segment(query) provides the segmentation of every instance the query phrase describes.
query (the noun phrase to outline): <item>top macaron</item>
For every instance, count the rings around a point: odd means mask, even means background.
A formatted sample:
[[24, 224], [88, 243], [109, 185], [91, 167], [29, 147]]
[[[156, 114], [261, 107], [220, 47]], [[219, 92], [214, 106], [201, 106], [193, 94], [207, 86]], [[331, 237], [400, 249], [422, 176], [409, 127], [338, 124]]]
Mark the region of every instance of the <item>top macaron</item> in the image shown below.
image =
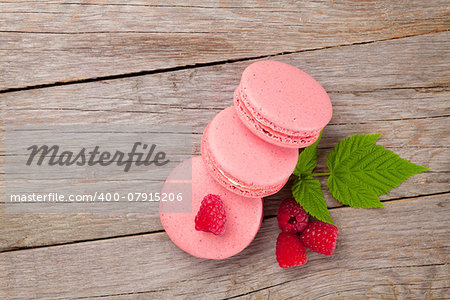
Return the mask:
[[259, 61], [250, 65], [244, 70], [240, 83], [234, 92], [234, 102], [238, 115], [242, 121], [254, 134], [268, 142], [279, 146], [293, 148], [302, 148], [308, 146], [316, 141], [321, 131], [329, 122], [332, 116], [332, 107], [330, 99], [323, 87], [312, 77], [296, 67], [277, 61]]

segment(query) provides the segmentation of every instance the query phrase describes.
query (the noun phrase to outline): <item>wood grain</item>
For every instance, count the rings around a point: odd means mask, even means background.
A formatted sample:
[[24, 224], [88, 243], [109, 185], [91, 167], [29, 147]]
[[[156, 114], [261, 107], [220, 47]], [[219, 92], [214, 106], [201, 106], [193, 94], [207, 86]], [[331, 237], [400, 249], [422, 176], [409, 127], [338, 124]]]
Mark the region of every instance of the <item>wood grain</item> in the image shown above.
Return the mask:
[[333, 210], [334, 217], [341, 226], [341, 233], [335, 253], [331, 258], [308, 251], [308, 263], [304, 266], [282, 271], [277, 265], [274, 253], [275, 240], [279, 232], [275, 218], [266, 219], [254, 242], [240, 254], [223, 261], [200, 260], [192, 257], [175, 247], [165, 233], [150, 234], [116, 239], [10, 252], [0, 253], [0, 283], [0, 297], [10, 299], [35, 299], [83, 297], [108, 297], [116, 295], [120, 298], [151, 297], [208, 297], [221, 298], [241, 296], [259, 298], [271, 296], [277, 298], [297, 297], [308, 298], [366, 298], [448, 298], [450, 241], [448, 234], [450, 208], [447, 195], [441, 195], [387, 203], [385, 209], [361, 210], [338, 208]]
[[[73, 214], [69, 213], [59, 214], [33, 213], [22, 214], [0, 213], [4, 216], [0, 219], [0, 251], [83, 241], [108, 238], [127, 235], [134, 235], [163, 230], [157, 211], [156, 203], [148, 213], [85, 213]], [[448, 192], [450, 173], [444, 173], [434, 172], [416, 175], [404, 183], [398, 188], [393, 190], [389, 195], [384, 195], [379, 199], [389, 200], [407, 197], [414, 197], [428, 194]], [[281, 200], [291, 196], [291, 181], [280, 192], [265, 199], [264, 206], [264, 216], [275, 216]], [[328, 207], [333, 208], [343, 206], [338, 202], [325, 190], [326, 182], [325, 178], [320, 178]], [[113, 181], [104, 184], [114, 187], [113, 191], [123, 194], [127, 191], [115, 187], [121, 185]], [[145, 185], [145, 182], [136, 182], [137, 186]], [[30, 182], [31, 187], [40, 183]], [[69, 182], [57, 182], [57, 184], [68, 184]], [[0, 205], [0, 211], [5, 208]], [[330, 213], [334, 219], [334, 212]]]
[[[448, 50], [450, 33], [441, 33], [376, 43], [368, 45], [357, 45], [282, 56], [275, 58], [300, 67], [315, 77], [329, 92], [332, 99], [335, 114], [331, 124], [347, 126], [358, 123], [372, 130], [374, 122], [392, 121], [402, 125], [404, 120], [411, 126], [423, 127], [421, 119], [445, 117], [449, 115], [450, 110], [446, 102], [449, 93], [450, 73], [446, 63], [450, 58]], [[28, 124], [32, 119], [34, 124], [88, 124], [93, 123], [124, 124], [132, 120], [136, 124], [156, 125], [167, 124], [179, 124], [193, 127], [193, 132], [200, 134], [205, 126], [217, 111], [232, 104], [232, 93], [239, 81], [240, 73], [250, 62], [236, 63], [129, 78], [9, 93], [0, 95], [5, 124]], [[398, 130], [388, 140], [394, 143], [386, 146], [408, 146], [418, 147], [417, 138], [406, 140], [395, 138]], [[429, 139], [430, 146], [448, 145], [446, 130], [440, 135], [445, 140]], [[409, 130], [421, 134], [424, 140], [429, 135], [413, 130]]]
[[[372, 120], [387, 119], [382, 117], [374, 118], [380, 114], [400, 119], [410, 117], [407, 113], [415, 113], [405, 104], [410, 96], [416, 95], [414, 100], [424, 97], [423, 102], [427, 104], [428, 94], [447, 92], [450, 84], [450, 71], [447, 66], [450, 56], [448, 49], [450, 45], [450, 32], [439, 33], [361, 45], [354, 45], [272, 57], [277, 60], [289, 63], [302, 69], [318, 80], [331, 95], [333, 101], [352, 100], [360, 102], [347, 102], [366, 107], [367, 112], [363, 117]], [[33, 91], [33, 90], [10, 93], [0, 95], [2, 108], [15, 110], [30, 109], [97, 111], [117, 111], [142, 113], [157, 112], [164, 114], [165, 108], [216, 110], [222, 109], [232, 104], [232, 94], [240, 79], [241, 72], [253, 61], [246, 61], [135, 77], [61, 86]], [[385, 101], [390, 110], [377, 109], [375, 115], [368, 112], [373, 103], [373, 99]], [[433, 110], [428, 106], [422, 104], [421, 109]], [[351, 110], [345, 110], [346, 114], [352, 114]], [[390, 109], [396, 109], [393, 116]], [[406, 97], [400, 93], [409, 93]]]
[[[335, 114], [325, 130], [320, 152], [318, 170], [325, 171], [325, 159], [328, 152], [338, 141], [355, 133], [382, 133], [379, 143], [415, 163], [430, 167], [430, 171], [415, 176], [381, 199], [386, 200], [445, 192], [449, 191], [449, 137], [448, 118], [450, 111], [448, 104], [450, 73], [445, 60], [448, 56], [449, 33], [440, 33], [363, 45], [356, 45], [281, 56], [276, 59], [300, 66], [319, 80], [330, 93]], [[5, 124], [127, 124], [131, 121], [146, 127], [164, 124], [178, 124], [192, 127], [194, 133], [194, 155], [200, 154], [199, 143], [203, 129], [218, 111], [232, 104], [231, 96], [242, 71], [250, 62], [235, 63], [129, 78], [8, 93], [0, 95], [0, 104]], [[0, 219], [0, 250], [56, 244], [157, 231], [162, 229], [156, 214], [98, 215], [94, 214], [68, 215], [54, 215], [32, 214], [26, 216], [15, 214]], [[265, 201], [265, 216], [275, 215], [280, 200], [290, 195], [289, 184], [285, 189]], [[326, 192], [326, 200], [329, 207], [341, 206]], [[120, 183], [113, 180], [100, 185], [113, 185], [121, 192]], [[30, 189], [44, 182], [35, 180], [28, 185]], [[136, 186], [144, 186], [146, 181], [135, 181]], [[65, 180], [59, 180], [60, 186], [65, 185]], [[0, 164], [4, 162], [4, 156], [0, 156]]]
[[144, 0], [126, 1], [76, 1], [57, 3], [53, 1], [1, 1], [0, 6], [2, 17], [0, 21], [0, 69], [5, 70], [0, 77], [0, 90], [58, 82], [177, 67], [202, 63], [216, 62], [337, 46], [345, 44], [362, 43], [448, 30], [450, 26], [448, 2], [444, 0], [422, 1], [318, 1], [240, 1], [234, 0], [203, 3], [199, 1], [154, 1], [150, 3]]
[[[141, 126], [176, 124], [193, 128], [193, 154], [200, 154], [199, 143], [203, 129], [216, 113], [232, 104], [232, 93], [244, 68], [256, 59], [267, 57], [297, 66], [315, 77], [329, 91], [335, 113], [320, 145], [318, 171], [325, 171], [326, 153], [341, 139], [356, 133], [383, 133], [378, 143], [415, 163], [430, 167], [430, 171], [412, 177], [390, 193], [381, 197], [387, 207], [374, 210], [344, 208], [325, 191], [325, 198], [333, 218], [341, 227], [336, 253], [330, 258], [308, 251], [308, 265], [288, 270], [279, 269], [275, 260], [274, 250], [278, 230], [275, 216], [280, 200], [290, 195], [290, 182], [278, 193], [265, 199], [264, 222], [254, 242], [240, 254], [223, 261], [198, 260], [178, 249], [165, 234], [156, 213], [100, 214], [6, 214], [4, 200], [0, 198], [0, 299], [64, 299], [105, 298], [109, 299], [234, 298], [255, 299], [322, 298], [450, 299], [449, 235], [450, 159], [449, 99], [450, 93], [450, 7], [445, 0], [419, 1], [284, 1], [238, 0], [210, 1], [79, 0], [65, 1], [0, 1], [0, 95], [0, 195], [4, 193], [6, 152], [4, 145], [5, 125], [32, 124], [74, 125], [83, 124], [134, 124]], [[68, 171], [57, 181], [50, 181], [51, 174], [43, 172], [38, 180], [29, 181], [26, 188], [31, 190], [46, 183], [62, 186], [72, 184]], [[124, 183], [141, 187], [149, 184], [146, 180], [120, 181], [120, 174], [112, 174], [111, 179], [94, 183], [124, 191]], [[320, 179], [324, 188], [326, 177]]]

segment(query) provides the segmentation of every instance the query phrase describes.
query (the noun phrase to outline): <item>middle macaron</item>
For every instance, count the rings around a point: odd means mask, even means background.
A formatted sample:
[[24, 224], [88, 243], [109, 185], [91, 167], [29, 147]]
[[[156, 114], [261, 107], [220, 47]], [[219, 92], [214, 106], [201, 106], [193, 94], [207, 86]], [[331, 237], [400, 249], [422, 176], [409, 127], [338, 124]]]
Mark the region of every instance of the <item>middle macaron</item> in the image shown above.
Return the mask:
[[248, 197], [264, 197], [278, 192], [286, 183], [296, 166], [298, 158], [298, 149], [280, 147], [267, 142], [253, 134], [241, 121], [234, 107], [229, 107], [217, 114], [204, 131], [201, 144], [202, 157], [208, 170], [214, 179], [225, 188], [237, 194]]

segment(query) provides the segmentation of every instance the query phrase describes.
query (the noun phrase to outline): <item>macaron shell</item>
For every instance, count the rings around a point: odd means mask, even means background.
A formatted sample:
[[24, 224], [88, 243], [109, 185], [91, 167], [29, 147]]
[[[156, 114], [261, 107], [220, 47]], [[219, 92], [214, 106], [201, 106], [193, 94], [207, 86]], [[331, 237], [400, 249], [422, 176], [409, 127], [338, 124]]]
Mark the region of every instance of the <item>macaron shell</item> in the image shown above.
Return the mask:
[[316, 133], [322, 129], [331, 119], [332, 115], [332, 107], [329, 97], [326, 92], [316, 80], [306, 73], [295, 67], [281, 62], [273, 61], [259, 61], [248, 66], [243, 72], [240, 84], [241, 91], [246, 95], [245, 100], [245, 106], [254, 113], [263, 121], [267, 122], [266, 126], [272, 126], [275, 130], [289, 134], [299, 134], [302, 132], [312, 132]]
[[242, 185], [258, 191], [257, 196], [265, 196], [276, 193], [285, 183], [292, 173], [296, 165], [298, 158], [298, 150], [276, 146], [263, 140], [255, 135], [243, 124], [238, 116], [234, 107], [229, 107], [215, 116], [215, 117], [206, 128], [202, 138], [202, 155], [212, 175], [217, 179], [219, 175], [213, 170], [219, 170], [228, 177]]
[[309, 132], [297, 132], [295, 136], [276, 131], [282, 129], [273, 124], [269, 127], [264, 125], [255, 118], [248, 110], [244, 103], [241, 101], [239, 91], [240, 87], [235, 89], [234, 98], [234, 105], [238, 115], [243, 123], [258, 137], [268, 142], [281, 147], [296, 148], [304, 148], [314, 143], [320, 135], [320, 130], [315, 133]]
[[267, 185], [262, 187], [254, 186], [243, 187], [243, 183], [238, 180], [230, 175], [225, 175], [223, 171], [216, 167], [216, 164], [210, 156], [210, 152], [207, 148], [207, 143], [202, 143], [202, 153], [204, 153], [203, 158], [206, 167], [210, 173], [213, 178], [220, 184], [227, 189], [239, 195], [246, 197], [250, 197], [254, 198], [267, 196], [275, 193], [283, 187], [287, 181], [287, 179], [284, 181], [276, 185], [270, 186]]
[[[263, 203], [261, 198], [246, 198], [235, 194], [222, 187], [211, 177], [205, 166], [201, 157], [197, 156], [185, 161], [175, 168], [168, 177], [162, 191], [164, 193], [177, 192], [176, 187], [172, 182], [177, 182], [178, 178], [184, 178], [184, 173], [192, 168], [192, 212], [186, 213], [175, 213], [165, 212], [164, 208], [165, 202], [160, 202], [160, 216], [161, 222], [168, 235], [177, 246], [186, 252], [192, 255], [200, 258], [215, 259], [224, 259], [240, 252], [247, 247], [254, 238], [259, 229], [262, 221], [263, 209]], [[212, 194], [219, 195], [225, 207], [227, 220], [224, 234], [219, 236], [206, 232], [195, 230], [195, 217], [203, 199], [208, 194]]]

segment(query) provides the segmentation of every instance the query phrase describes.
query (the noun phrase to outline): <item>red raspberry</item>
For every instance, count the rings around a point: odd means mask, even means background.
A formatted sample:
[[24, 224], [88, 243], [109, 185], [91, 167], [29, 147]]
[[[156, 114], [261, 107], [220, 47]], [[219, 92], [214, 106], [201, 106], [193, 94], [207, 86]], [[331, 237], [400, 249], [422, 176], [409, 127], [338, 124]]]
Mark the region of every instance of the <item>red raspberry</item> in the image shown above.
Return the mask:
[[330, 255], [334, 252], [339, 233], [338, 232], [338, 228], [334, 225], [326, 223], [319, 221], [309, 223], [307, 227], [300, 236], [301, 241], [303, 242], [304, 246], [312, 250], [312, 251], [326, 255]]
[[278, 263], [281, 268], [289, 268], [305, 264], [307, 262], [306, 251], [303, 245], [300, 240], [298, 235], [291, 233], [281, 232], [277, 238], [276, 251], [276, 256]]
[[278, 212], [277, 218], [279, 227], [283, 232], [296, 233], [303, 231], [307, 227], [308, 221], [308, 215], [304, 209], [294, 200], [294, 199], [290, 198], [283, 201], [280, 206]]
[[224, 205], [219, 196], [218, 195], [208, 194], [202, 201], [201, 205], [197, 214], [195, 218], [195, 230], [200, 231], [210, 232], [216, 235], [222, 235], [225, 231], [226, 216], [225, 211]]

